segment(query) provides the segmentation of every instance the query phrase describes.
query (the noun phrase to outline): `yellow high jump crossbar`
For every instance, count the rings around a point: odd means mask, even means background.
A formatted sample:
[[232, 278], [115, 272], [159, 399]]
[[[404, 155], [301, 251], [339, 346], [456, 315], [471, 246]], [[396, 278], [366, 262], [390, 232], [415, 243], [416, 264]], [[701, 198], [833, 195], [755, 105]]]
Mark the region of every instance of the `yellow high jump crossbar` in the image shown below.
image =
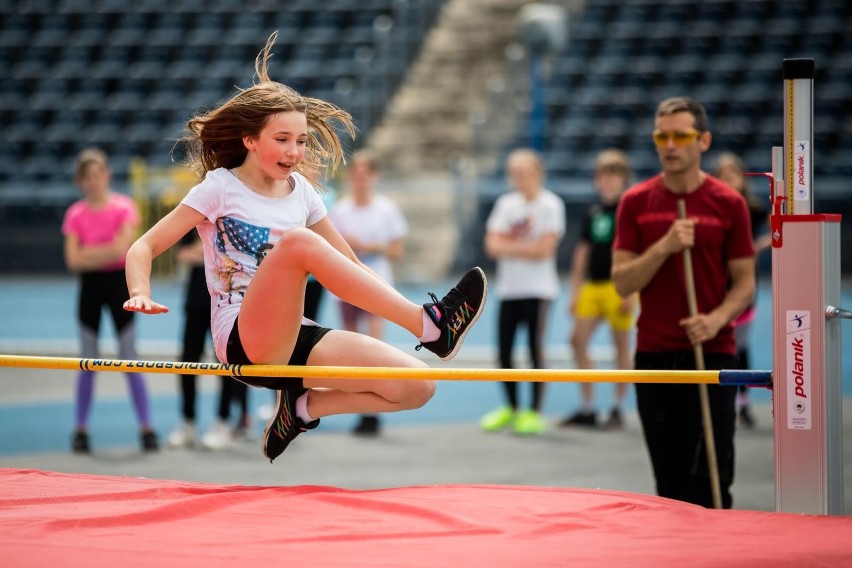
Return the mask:
[[446, 367], [432, 368], [311, 366], [269, 365], [232, 365], [228, 364], [79, 358], [8, 355], [0, 355], [0, 367], [66, 370], [83, 370], [117, 372], [135, 372], [165, 374], [214, 375], [241, 377], [287, 377], [349, 379], [472, 381], [647, 383], [744, 385], [769, 387], [772, 383], [772, 372], [759, 370], [718, 370], [696, 371], [672, 370], [612, 370], [602, 369], [586, 370], [564, 369], [479, 369]]

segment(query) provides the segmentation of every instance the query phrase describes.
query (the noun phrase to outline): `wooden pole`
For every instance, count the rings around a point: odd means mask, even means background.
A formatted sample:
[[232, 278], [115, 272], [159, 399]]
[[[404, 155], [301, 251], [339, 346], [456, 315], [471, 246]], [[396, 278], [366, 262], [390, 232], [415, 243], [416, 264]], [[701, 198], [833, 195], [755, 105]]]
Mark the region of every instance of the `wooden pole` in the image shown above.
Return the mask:
[[[707, 384], [698, 385], [706, 452], [711, 484], [712, 497], [714, 509], [722, 509], [721, 491], [717, 456]], [[690, 247], [682, 251], [687, 293], [687, 297], [690, 317], [698, 315], [697, 299]], [[693, 344], [696, 365], [696, 369], [700, 371], [706, 370], [702, 344]], [[680, 198], [677, 202], [678, 214], [679, 219], [687, 219], [685, 200]]]

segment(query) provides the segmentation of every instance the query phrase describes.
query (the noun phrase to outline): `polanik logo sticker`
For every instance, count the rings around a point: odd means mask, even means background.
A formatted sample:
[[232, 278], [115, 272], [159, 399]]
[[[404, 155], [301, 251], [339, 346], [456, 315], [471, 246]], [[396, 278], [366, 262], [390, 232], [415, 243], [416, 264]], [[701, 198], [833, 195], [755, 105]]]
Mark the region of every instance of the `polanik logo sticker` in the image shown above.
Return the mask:
[[810, 398], [812, 385], [810, 351], [811, 340], [810, 329], [811, 321], [810, 312], [806, 310], [787, 310], [786, 315], [786, 340], [785, 338], [787, 397], [788, 402], [787, 415], [787, 429], [809, 430], [812, 426]]

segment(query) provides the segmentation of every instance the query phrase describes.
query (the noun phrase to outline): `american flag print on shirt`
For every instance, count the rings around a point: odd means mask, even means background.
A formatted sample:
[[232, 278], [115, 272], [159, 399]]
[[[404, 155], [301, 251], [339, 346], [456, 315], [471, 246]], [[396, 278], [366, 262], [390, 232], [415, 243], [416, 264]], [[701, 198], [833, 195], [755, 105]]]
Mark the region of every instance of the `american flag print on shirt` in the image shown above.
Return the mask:
[[267, 251], [273, 247], [269, 242], [270, 228], [257, 226], [229, 217], [223, 217], [218, 220], [217, 229], [216, 245], [220, 252], [226, 253], [225, 237], [235, 250], [254, 257], [258, 267], [266, 255]]
[[[228, 295], [235, 294], [243, 295], [254, 272], [274, 245], [270, 241], [271, 228], [258, 226], [230, 217], [222, 217], [217, 220], [216, 227], [216, 248], [221, 254], [217, 256], [217, 267], [218, 277]], [[239, 258], [245, 254], [248, 258]]]

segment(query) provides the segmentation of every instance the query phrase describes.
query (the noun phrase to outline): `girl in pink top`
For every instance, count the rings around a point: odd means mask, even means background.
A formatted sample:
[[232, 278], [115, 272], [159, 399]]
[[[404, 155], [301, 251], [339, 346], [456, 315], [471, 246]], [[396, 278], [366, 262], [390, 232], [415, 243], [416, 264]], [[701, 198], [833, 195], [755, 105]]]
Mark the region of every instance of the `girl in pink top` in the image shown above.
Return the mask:
[[[64, 238], [64, 256], [67, 267], [80, 275], [78, 316], [83, 358], [98, 358], [98, 337], [102, 308], [107, 307], [111, 313], [118, 336], [120, 359], [136, 360], [134, 314], [123, 309], [122, 304], [126, 298], [125, 255], [133, 241], [140, 218], [132, 198], [111, 191], [107, 156], [98, 149], [85, 149], [76, 158], [74, 179], [85, 197], [70, 206], [65, 214], [62, 227]], [[76, 427], [72, 442], [72, 450], [76, 453], [90, 453], [87, 424], [93, 396], [94, 372], [84, 370], [79, 374], [76, 395]], [[140, 439], [143, 450], [152, 452], [158, 448], [156, 433], [151, 429], [146, 388], [140, 373], [127, 373], [128, 384], [141, 429]]]

